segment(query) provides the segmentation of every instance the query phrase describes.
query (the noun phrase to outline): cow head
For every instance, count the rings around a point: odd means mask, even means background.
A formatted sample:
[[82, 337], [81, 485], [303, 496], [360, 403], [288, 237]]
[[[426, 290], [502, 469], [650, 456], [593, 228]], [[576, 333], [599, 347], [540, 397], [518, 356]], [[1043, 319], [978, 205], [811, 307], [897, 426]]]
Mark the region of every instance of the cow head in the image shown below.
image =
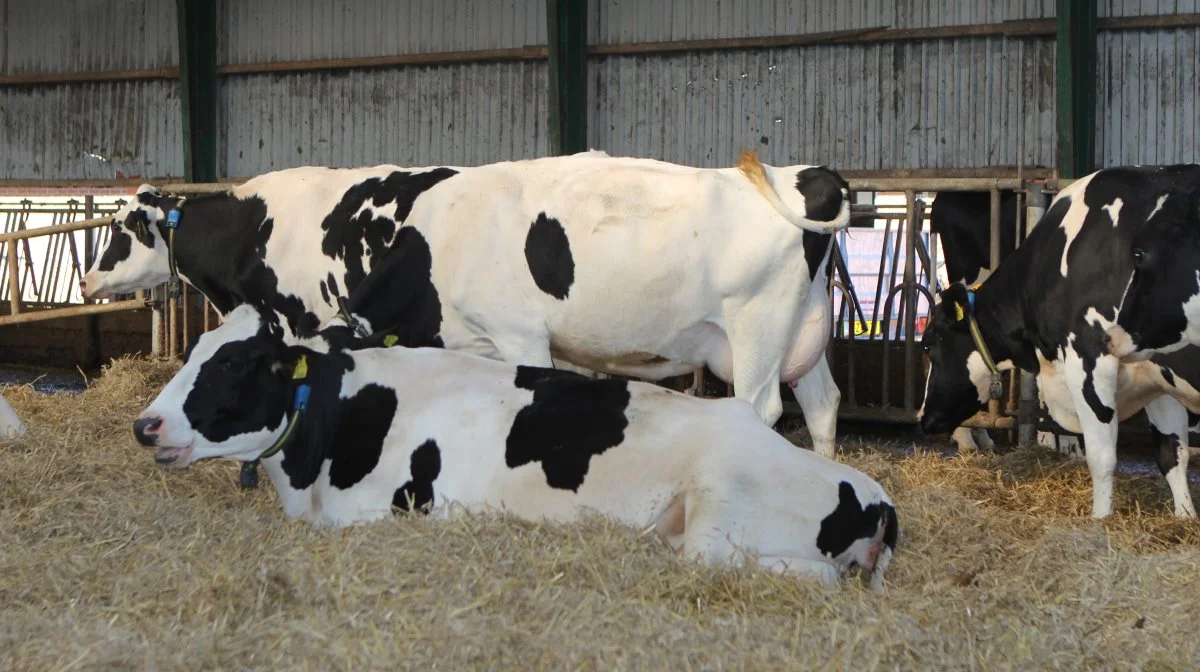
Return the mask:
[[929, 365], [923, 404], [918, 415], [923, 432], [934, 434], [949, 432], [987, 405], [990, 396], [991, 374], [971, 335], [968, 320], [971, 309], [966, 287], [956, 284], [941, 293], [939, 302], [934, 308], [922, 340], [922, 346]]
[[1108, 329], [1111, 354], [1128, 359], [1143, 359], [1156, 352], [1167, 353], [1191, 344], [1200, 345], [1200, 195], [1175, 192], [1162, 196], [1157, 210], [1133, 237], [1130, 252], [1134, 269], [1119, 308], [1116, 324]]
[[[330, 422], [329, 416], [340, 389], [341, 369], [330, 375], [329, 356], [283, 342], [283, 330], [272, 313], [243, 304], [230, 312], [220, 327], [200, 337], [180, 370], [133, 423], [134, 435], [142, 445], [157, 448], [156, 461], [163, 466], [183, 467], [198, 460], [215, 457], [230, 457], [251, 462], [278, 440], [287, 427], [297, 389], [297, 367], [304, 361], [304, 381], [314, 392], [287, 445], [324, 442]], [[321, 453], [301, 444], [298, 461], [305, 462], [294, 472], [307, 474], [320, 467]]]
[[111, 295], [149, 289], [170, 279], [167, 246], [163, 238], [159, 224], [166, 216], [165, 212], [176, 200], [165, 196], [153, 186], [144, 183], [131, 201], [114, 214], [109, 243], [96, 258], [92, 266], [80, 282], [81, 293], [87, 298], [105, 298]]

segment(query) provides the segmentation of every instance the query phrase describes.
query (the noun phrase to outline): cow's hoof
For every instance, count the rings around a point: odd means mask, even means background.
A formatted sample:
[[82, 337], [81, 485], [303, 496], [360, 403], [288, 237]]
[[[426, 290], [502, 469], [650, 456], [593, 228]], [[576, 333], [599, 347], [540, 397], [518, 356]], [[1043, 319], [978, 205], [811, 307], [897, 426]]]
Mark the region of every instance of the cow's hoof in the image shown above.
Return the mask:
[[249, 489], [257, 488], [259, 480], [258, 469], [257, 471], [258, 461], [242, 463], [239, 480], [239, 484], [242, 488]]

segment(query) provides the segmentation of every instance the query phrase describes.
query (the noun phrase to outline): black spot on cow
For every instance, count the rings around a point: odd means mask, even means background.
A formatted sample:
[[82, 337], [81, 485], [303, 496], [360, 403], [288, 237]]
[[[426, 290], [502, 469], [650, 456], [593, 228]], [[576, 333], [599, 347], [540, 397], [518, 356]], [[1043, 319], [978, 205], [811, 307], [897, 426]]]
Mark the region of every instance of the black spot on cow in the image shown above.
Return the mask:
[[514, 385], [519, 388], [533, 391], [538, 383], [549, 381], [585, 381], [590, 379], [576, 372], [566, 370], [522, 365], [518, 365]]
[[440, 473], [441, 459], [439, 447], [434, 439], [429, 439], [420, 445], [412, 454], [410, 460], [410, 479], [394, 492], [392, 506], [405, 511], [410, 510], [410, 501], [414, 510], [427, 510], [434, 505], [434, 490], [433, 485]]
[[[815, 281], [819, 266], [828, 251], [832, 238], [832, 234], [820, 234], [808, 231], [803, 231], [802, 240], [805, 258], [808, 269], [810, 281]], [[828, 280], [830, 269], [826, 266], [824, 279]]]
[[816, 167], [798, 171], [795, 186], [805, 199], [806, 218], [816, 221], [832, 221], [839, 216], [850, 186], [840, 175], [826, 168]]
[[533, 400], [517, 413], [506, 441], [506, 463], [511, 469], [533, 462], [540, 462], [548, 485], [553, 488], [577, 491], [584, 481], [592, 457], [622, 443], [628, 422], [625, 412], [630, 400], [627, 381], [613, 379], [593, 380], [568, 372], [524, 367], [524, 372], [519, 368], [515, 385], [533, 391]]
[[858, 539], [872, 537], [876, 534], [881, 517], [886, 515], [888, 524], [884, 537], [884, 543], [894, 549], [898, 525], [894, 508], [885, 503], [871, 504], [862, 508], [852, 484], [843, 480], [839, 485], [839, 502], [834, 511], [822, 520], [817, 539], [817, 545], [820, 552], [828, 557], [835, 558], [845, 552]]
[[327, 454], [331, 461], [329, 477], [332, 486], [343, 490], [352, 487], [375, 469], [381, 456], [384, 442], [392, 423], [398, 404], [395, 390], [375, 384], [369, 384], [347, 399], [341, 400], [338, 415], [335, 444]]
[[330, 272], [327, 277], [326, 283], [331, 294], [333, 297], [342, 296], [336, 278], [332, 272]]
[[1170, 369], [1164, 366], [1159, 365], [1159, 369], [1162, 376], [1168, 385], [1175, 386], [1175, 380], [1174, 375]]
[[[415, 227], [404, 227], [397, 232], [395, 241], [382, 257], [376, 260], [372, 271], [351, 294], [346, 303], [348, 311], [370, 322], [373, 334], [372, 343], [385, 335], [396, 336], [396, 345], [407, 347], [444, 347], [439, 334], [442, 320], [441, 305], [437, 290], [432, 281], [432, 259], [430, 247], [422, 234]], [[328, 328], [322, 334], [333, 335]]]
[[132, 251], [132, 236], [122, 231], [114, 231], [110, 241], [99, 261], [98, 270], [106, 272], [113, 270], [117, 264], [129, 258]]
[[[397, 228], [407, 219], [417, 198], [424, 192], [458, 172], [448, 168], [440, 168], [427, 172], [414, 174], [406, 171], [396, 171], [383, 178], [371, 178], [353, 186], [344, 193], [339, 203], [323, 220], [322, 229], [325, 233], [322, 242], [322, 252], [332, 258], [342, 260], [346, 267], [345, 279], [347, 292], [352, 293], [367, 275], [363, 260], [364, 255], [370, 254], [373, 269], [377, 259], [383, 255], [392, 241]], [[376, 209], [395, 203], [394, 215], [376, 215], [367, 209], [360, 212], [368, 202]]]
[[543, 211], [532, 224], [526, 238], [525, 255], [530, 272], [537, 287], [546, 293], [560, 300], [566, 299], [574, 279], [575, 268], [567, 236], [559, 220], [548, 216]]
[[1106, 424], [1112, 422], [1115, 415], [1115, 409], [1111, 408], [1101, 401], [1095, 387], [1094, 373], [1097, 362], [1095, 356], [1084, 355], [1082, 364], [1085, 375], [1083, 390], [1083, 397], [1088, 406], [1099, 421]]
[[327, 305], [332, 306], [333, 304], [330, 294], [329, 293], [327, 281], [323, 280], [319, 284], [320, 292], [321, 290], [322, 299]]
[[155, 238], [150, 228], [151, 223], [149, 215], [147, 211], [140, 208], [134, 210], [125, 218], [124, 223], [125, 228], [135, 237], [138, 242], [149, 249], [153, 249], [155, 245]]
[[1178, 449], [1181, 443], [1178, 437], [1164, 433], [1151, 423], [1149, 427], [1157, 445], [1156, 456], [1156, 461], [1160, 471], [1164, 476], [1178, 465]]

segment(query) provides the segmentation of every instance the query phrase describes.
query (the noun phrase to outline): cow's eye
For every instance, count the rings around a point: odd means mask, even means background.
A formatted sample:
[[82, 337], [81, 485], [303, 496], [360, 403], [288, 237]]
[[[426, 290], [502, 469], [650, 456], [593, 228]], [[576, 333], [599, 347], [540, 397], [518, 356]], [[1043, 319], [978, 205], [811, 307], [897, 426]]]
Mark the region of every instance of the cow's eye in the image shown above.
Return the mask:
[[241, 361], [233, 359], [225, 359], [220, 362], [220, 369], [225, 372], [230, 373], [238, 373], [245, 367]]
[[1135, 248], [1132, 252], [1132, 256], [1135, 263], [1141, 263], [1144, 259], [1145, 255], [1143, 250], [1140, 248]]
[[110, 228], [113, 233], [119, 232], [121, 228], [120, 224], [117, 220], [113, 220], [110, 224]]

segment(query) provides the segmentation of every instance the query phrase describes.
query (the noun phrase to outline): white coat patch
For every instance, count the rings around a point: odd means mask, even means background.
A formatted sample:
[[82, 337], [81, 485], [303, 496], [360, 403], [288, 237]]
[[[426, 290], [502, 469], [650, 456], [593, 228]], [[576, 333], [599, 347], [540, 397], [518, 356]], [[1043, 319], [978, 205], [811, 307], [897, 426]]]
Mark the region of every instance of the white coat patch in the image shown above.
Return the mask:
[[1088, 209], [1083, 197], [1087, 185], [1095, 174], [1077, 180], [1059, 193], [1054, 200], [1055, 204], [1062, 198], [1070, 199], [1071, 204], [1060, 225], [1066, 234], [1066, 239], [1060, 263], [1060, 273], [1065, 278], [1068, 273], [1068, 255], [1072, 242], [1082, 228]]

